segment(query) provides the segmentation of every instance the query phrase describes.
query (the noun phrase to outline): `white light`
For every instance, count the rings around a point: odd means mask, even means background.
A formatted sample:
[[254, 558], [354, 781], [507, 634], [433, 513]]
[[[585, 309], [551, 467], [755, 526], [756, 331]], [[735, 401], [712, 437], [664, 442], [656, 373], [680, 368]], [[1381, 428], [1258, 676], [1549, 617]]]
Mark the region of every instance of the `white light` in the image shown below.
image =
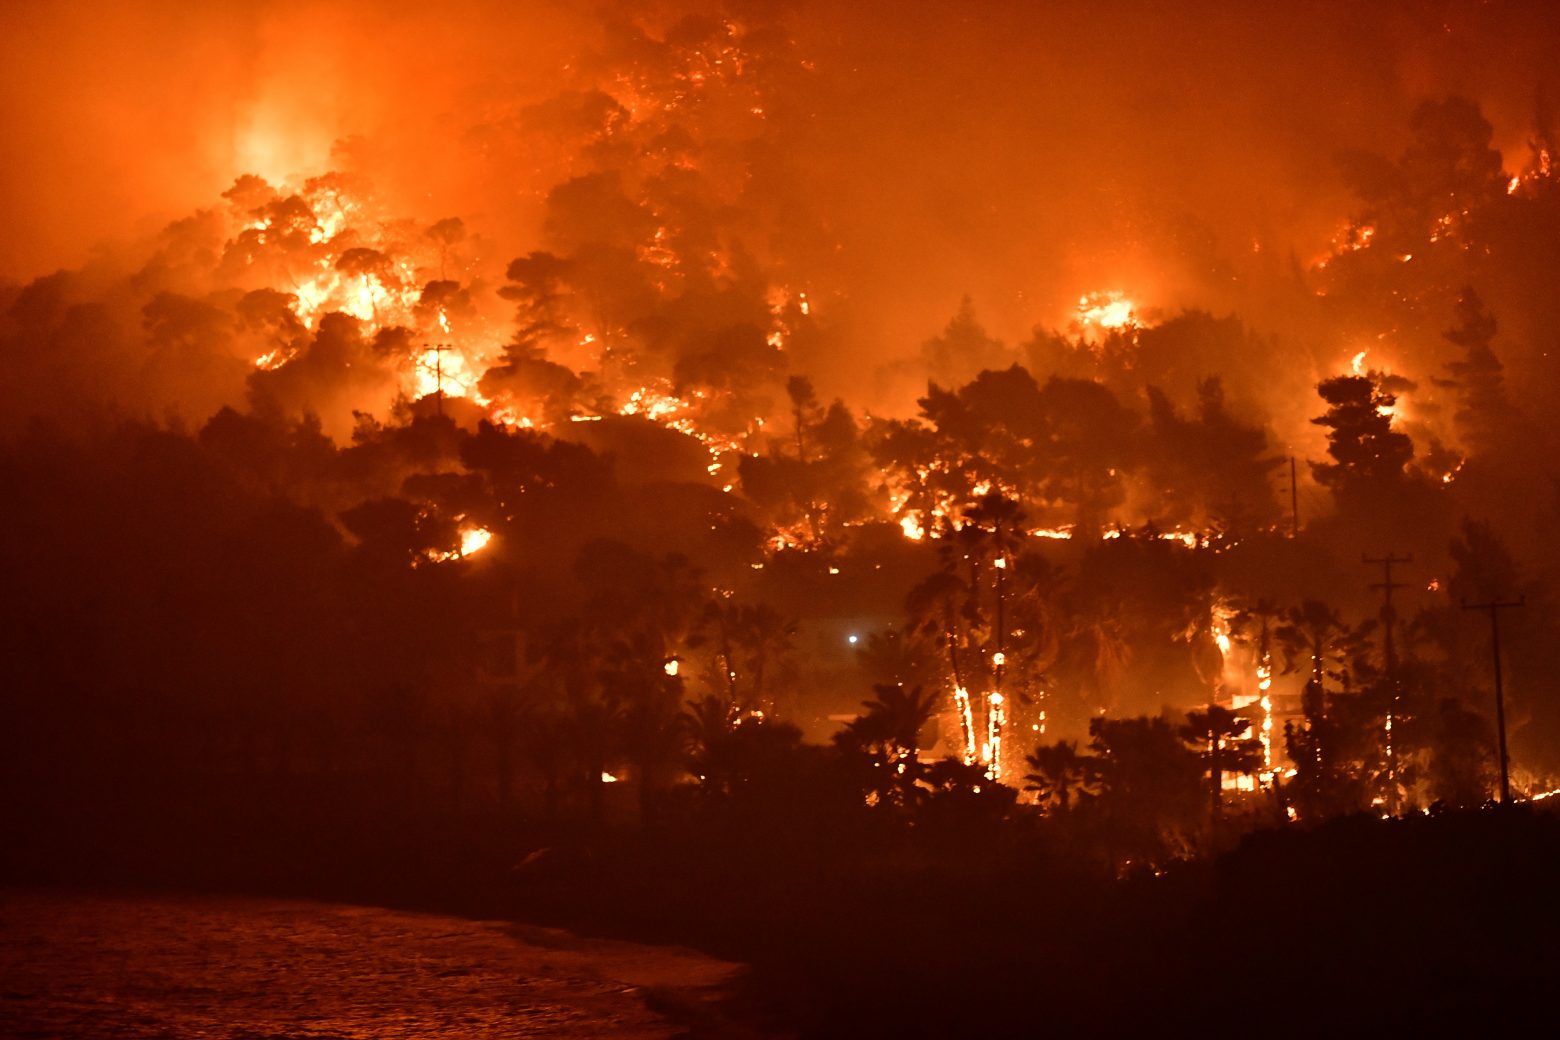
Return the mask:
[[857, 644], [860, 638], [855, 634], [848, 635], [848, 642], [853, 645]]
[[666, 661], [664, 665], [665, 674], [669, 676], [677, 676], [679, 671], [679, 661], [674, 658]]

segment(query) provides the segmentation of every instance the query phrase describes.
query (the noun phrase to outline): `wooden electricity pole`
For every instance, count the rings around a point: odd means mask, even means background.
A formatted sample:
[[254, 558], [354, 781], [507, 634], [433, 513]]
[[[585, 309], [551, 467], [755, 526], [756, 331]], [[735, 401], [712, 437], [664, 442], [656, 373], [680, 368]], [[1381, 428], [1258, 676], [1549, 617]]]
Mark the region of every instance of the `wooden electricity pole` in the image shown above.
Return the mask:
[[1394, 637], [1395, 610], [1392, 604], [1392, 592], [1405, 586], [1392, 580], [1392, 569], [1396, 565], [1412, 562], [1412, 554], [1401, 556], [1389, 553], [1383, 557], [1375, 558], [1364, 556], [1361, 561], [1368, 565], [1380, 565], [1383, 569], [1383, 581], [1369, 586], [1380, 591], [1383, 598], [1380, 616], [1383, 626], [1383, 647], [1384, 667], [1389, 689], [1389, 697], [1386, 721], [1386, 738], [1387, 772], [1390, 785], [1391, 812], [1397, 810], [1396, 758], [1393, 740], [1400, 695]]
[[1525, 607], [1525, 595], [1514, 601], [1491, 601], [1477, 604], [1461, 603], [1464, 610], [1487, 610], [1490, 615], [1497, 718], [1498, 748], [1500, 775], [1500, 800], [1503, 805], [1510, 804], [1509, 766], [1507, 748], [1499, 635], [1499, 610]]
[[435, 371], [436, 385], [436, 403], [437, 413], [442, 419], [443, 413], [444, 393], [442, 387], [442, 354], [452, 349], [450, 343], [430, 344], [424, 343], [425, 352], [433, 352], [435, 356], [433, 366]]
[[1393, 582], [1392, 569], [1395, 565], [1410, 563], [1413, 559], [1413, 555], [1399, 556], [1389, 553], [1381, 558], [1362, 557], [1362, 562], [1367, 565], [1378, 565], [1383, 567], [1383, 582], [1370, 584], [1370, 589], [1382, 591], [1383, 603], [1380, 614], [1384, 629], [1384, 665], [1389, 682], [1396, 684], [1396, 660], [1393, 633], [1393, 623], [1395, 619], [1395, 612], [1392, 606], [1392, 591], [1406, 586], [1402, 583]]

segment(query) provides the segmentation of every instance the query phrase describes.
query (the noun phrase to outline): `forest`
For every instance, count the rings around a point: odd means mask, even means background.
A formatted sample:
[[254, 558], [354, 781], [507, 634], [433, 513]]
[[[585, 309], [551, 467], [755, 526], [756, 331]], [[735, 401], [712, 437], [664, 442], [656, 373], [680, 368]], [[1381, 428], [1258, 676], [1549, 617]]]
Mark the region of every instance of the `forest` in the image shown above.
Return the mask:
[[[1560, 406], [1560, 183], [1553, 113], [1539, 90], [1528, 125], [1495, 127], [1476, 100], [1453, 93], [1418, 98], [1386, 148], [1334, 156], [1350, 204], [1320, 256], [1267, 232], [1235, 245], [1189, 231], [1173, 264], [1226, 288], [1198, 295], [1098, 276], [1080, 298], [1058, 279], [1024, 337], [996, 335], [973, 288], [944, 320], [886, 348], [862, 294], [829, 287], [849, 259], [805, 158], [819, 62], [779, 14], [613, 23], [553, 94], [481, 113], [480, 147], [534, 158], [535, 234], [508, 236], [473, 214], [404, 216], [380, 198], [351, 145], [335, 170], [287, 180], [250, 173], [164, 229], [50, 274], [0, 284], [1, 655], [0, 796], [9, 878], [221, 884], [440, 903], [497, 898], [753, 953], [750, 935], [811, 900], [861, 901], [862, 934], [909, 929], [910, 907], [935, 892], [938, 935], [967, 927], [1007, 950], [1035, 923], [1026, 887], [1096, 894], [1105, 929], [1164, 928], [1155, 883], [1203, 893], [1211, 871], [1238, 878], [1238, 894], [1176, 903], [1227, 916], [1261, 898], [1260, 871], [1322, 890], [1333, 844], [1368, 863], [1408, 858], [1441, 819], [1449, 847], [1508, 822], [1552, 843], [1543, 801], [1560, 791], [1560, 687], [1547, 656], [1559, 642], [1555, 407]], [[716, 925], [697, 906], [755, 903]], [[1201, 954], [1248, 940], [1218, 925]]]

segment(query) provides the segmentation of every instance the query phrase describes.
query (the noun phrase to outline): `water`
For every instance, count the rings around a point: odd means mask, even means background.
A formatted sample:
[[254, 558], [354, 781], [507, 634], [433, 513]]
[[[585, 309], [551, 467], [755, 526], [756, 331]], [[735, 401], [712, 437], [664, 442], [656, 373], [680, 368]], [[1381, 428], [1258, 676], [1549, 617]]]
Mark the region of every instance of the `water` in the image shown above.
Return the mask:
[[332, 904], [231, 898], [127, 897], [26, 892], [0, 894], [0, 1034], [7, 1038], [221, 1038], [225, 1040], [384, 1040], [448, 1038], [584, 1037], [663, 1038], [681, 1034], [679, 1025], [646, 1005], [653, 988], [658, 1006], [703, 1007], [738, 968], [691, 951], [576, 938], [562, 931]]

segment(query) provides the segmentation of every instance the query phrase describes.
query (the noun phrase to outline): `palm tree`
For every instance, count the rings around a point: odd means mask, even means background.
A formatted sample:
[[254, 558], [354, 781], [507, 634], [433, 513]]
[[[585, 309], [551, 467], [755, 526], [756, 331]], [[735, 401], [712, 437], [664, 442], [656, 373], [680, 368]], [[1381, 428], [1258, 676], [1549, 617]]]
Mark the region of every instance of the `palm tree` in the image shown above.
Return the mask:
[[689, 647], [711, 646], [716, 673], [710, 677], [712, 687], [723, 688], [727, 700], [747, 710], [773, 710], [768, 697], [769, 682], [777, 669], [784, 670], [793, 651], [797, 622], [784, 617], [767, 604], [740, 604], [714, 599], [706, 605], [695, 632], [688, 640]]
[[922, 747], [921, 736], [930, 726], [936, 710], [936, 699], [918, 686], [907, 688], [893, 683], [873, 687], [877, 698], [863, 702], [864, 711], [835, 736], [834, 743], [859, 770], [861, 785], [871, 804], [881, 801], [904, 807], [915, 800], [923, 769], [919, 757]]
[[924, 693], [921, 686], [908, 687], [896, 685], [874, 685], [875, 699], [862, 702], [866, 712], [855, 721], [860, 722], [871, 721], [864, 729], [868, 732], [881, 733], [892, 761], [906, 760], [914, 762], [923, 746], [921, 738], [936, 714], [936, 700], [933, 694]]
[[[1025, 535], [1021, 526], [1024, 515], [1017, 502], [997, 492], [989, 492], [965, 512], [965, 522], [959, 533], [959, 541], [975, 541], [976, 552], [969, 553], [971, 589], [980, 590], [979, 563], [989, 560], [992, 575], [993, 603], [992, 616], [984, 627], [988, 628], [992, 681], [990, 689], [982, 691], [987, 737], [985, 749], [994, 778], [1000, 778], [1002, 767], [1002, 731], [1006, 716], [1004, 686], [1007, 658], [1008, 614], [1007, 590], [1009, 569]], [[979, 591], [969, 604], [972, 610], [979, 612]]]
[[1251, 729], [1250, 721], [1221, 706], [1210, 704], [1205, 709], [1189, 712], [1180, 733], [1182, 739], [1203, 758], [1209, 779], [1211, 818], [1216, 820], [1220, 812], [1224, 774], [1249, 775], [1262, 768], [1262, 742], [1245, 736]]
[[1198, 758], [1187, 749], [1170, 723], [1162, 717], [1112, 718], [1100, 717], [1090, 720], [1092, 762], [1099, 789], [1096, 801], [1107, 842], [1117, 861], [1152, 862], [1186, 849], [1197, 820], [1201, 817], [1202, 788]]
[[732, 702], [714, 694], [708, 694], [696, 701], [687, 701], [685, 710], [677, 716], [685, 738], [685, 751], [688, 768], [702, 785], [709, 786], [712, 758], [721, 741], [730, 734], [735, 725], [737, 710]]
[[737, 634], [737, 643], [742, 662], [750, 678], [751, 699], [757, 704], [773, 710], [773, 700], [769, 692], [769, 681], [780, 671], [785, 678], [785, 670], [795, 649], [793, 638], [797, 631], [797, 620], [785, 618], [765, 602], [743, 607]]
[[961, 577], [945, 568], [931, 575], [913, 588], [907, 598], [906, 607], [911, 619], [910, 630], [913, 636], [946, 654], [949, 674], [955, 688], [955, 708], [959, 718], [965, 762], [972, 762], [976, 756], [976, 737], [972, 714], [969, 708], [965, 651], [972, 641], [969, 618], [965, 608], [970, 598], [970, 588]]
[[1114, 708], [1122, 682], [1133, 657], [1133, 646], [1124, 629], [1117, 605], [1103, 597], [1094, 596], [1077, 605], [1067, 637], [1070, 648], [1069, 656], [1081, 666], [1083, 681], [1092, 687], [1090, 701], [1103, 708]]
[[1092, 774], [1090, 757], [1080, 754], [1076, 741], [1059, 741], [1053, 744], [1040, 744], [1024, 760], [1031, 771], [1024, 776], [1025, 789], [1036, 793], [1038, 803], [1065, 814], [1073, 807], [1075, 796], [1081, 797], [1087, 794]]
[[527, 698], [517, 726], [517, 747], [521, 757], [541, 774], [543, 785], [543, 809], [547, 822], [555, 822], [558, 816], [561, 784], [571, 763], [572, 751], [566, 739], [565, 712], [547, 681], [535, 680], [526, 686]]
[[899, 630], [891, 630], [871, 633], [863, 644], [857, 647], [855, 656], [859, 665], [873, 685], [914, 683], [934, 675], [936, 662], [928, 657], [925, 646]]
[[784, 793], [788, 776], [802, 751], [801, 731], [792, 725], [761, 716], [744, 715], [717, 695], [708, 695], [698, 701], [690, 701], [680, 719], [688, 740], [688, 763], [708, 796], [773, 798]]
[[641, 818], [650, 816], [660, 790], [675, 772], [681, 749], [681, 735], [677, 720], [682, 680], [665, 672], [665, 645], [657, 635], [642, 629], [611, 643], [606, 649], [600, 679], [611, 701], [621, 706], [622, 731], [619, 742], [623, 755], [634, 768], [639, 793]]
[[1370, 619], [1357, 626], [1347, 625], [1338, 611], [1317, 600], [1306, 600], [1298, 607], [1293, 607], [1284, 613], [1284, 624], [1273, 633], [1284, 655], [1285, 674], [1295, 671], [1301, 660], [1308, 660], [1311, 672], [1311, 681], [1319, 690], [1324, 688], [1326, 679], [1334, 679], [1347, 692], [1351, 684], [1355, 662], [1366, 650], [1376, 622]]

